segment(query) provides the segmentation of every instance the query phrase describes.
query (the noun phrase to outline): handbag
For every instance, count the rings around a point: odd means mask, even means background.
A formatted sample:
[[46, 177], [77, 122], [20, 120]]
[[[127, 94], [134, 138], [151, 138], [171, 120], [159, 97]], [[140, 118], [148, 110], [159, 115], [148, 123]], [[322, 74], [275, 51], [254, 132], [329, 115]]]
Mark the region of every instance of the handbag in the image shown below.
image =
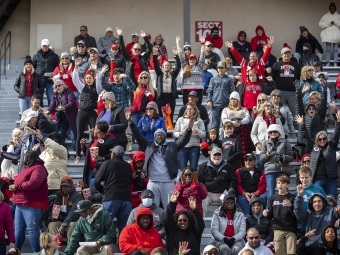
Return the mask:
[[280, 162], [279, 161], [280, 167], [281, 174], [282, 173], [286, 175], [289, 176], [292, 174], [292, 168], [288, 165], [284, 165]]

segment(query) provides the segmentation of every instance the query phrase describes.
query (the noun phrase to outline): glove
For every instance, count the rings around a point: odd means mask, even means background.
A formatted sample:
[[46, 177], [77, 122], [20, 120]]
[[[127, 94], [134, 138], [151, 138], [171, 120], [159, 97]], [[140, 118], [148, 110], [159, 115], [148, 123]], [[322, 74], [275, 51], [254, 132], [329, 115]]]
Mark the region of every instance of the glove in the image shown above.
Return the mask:
[[225, 244], [227, 244], [231, 249], [232, 247], [233, 246], [235, 242], [235, 238], [231, 237], [233, 238], [226, 238], [226, 236], [223, 240]]

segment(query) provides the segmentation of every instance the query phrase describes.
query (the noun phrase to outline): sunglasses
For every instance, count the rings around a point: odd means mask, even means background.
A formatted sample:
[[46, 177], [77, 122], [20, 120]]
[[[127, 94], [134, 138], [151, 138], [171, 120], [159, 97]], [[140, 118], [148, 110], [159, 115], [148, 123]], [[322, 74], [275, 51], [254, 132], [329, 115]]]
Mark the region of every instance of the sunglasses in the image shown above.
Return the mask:
[[255, 239], [256, 240], [260, 238], [260, 236], [256, 236], [252, 237], [247, 237], [248, 239], [253, 240]]
[[314, 107], [310, 107], [306, 110], [313, 110], [314, 112], [315, 108]]
[[78, 48], [85, 48], [85, 46], [81, 45], [77, 45]]
[[70, 58], [65, 57], [61, 59], [64, 59], [62, 60], [67, 59], [68, 60]]
[[267, 100], [265, 99], [259, 99], [258, 102], [265, 102]]
[[254, 160], [250, 158], [246, 158], [245, 161], [246, 162], [252, 162]]
[[186, 219], [180, 219], [176, 221], [179, 222], [184, 222], [184, 223], [189, 221]]
[[85, 30], [80, 30], [80, 32], [87, 31]]
[[56, 88], [63, 86], [61, 85], [63, 84], [59, 84], [54, 87]]
[[141, 49], [139, 48], [134, 48], [135, 51], [141, 51]]
[[327, 137], [323, 137], [325, 138], [318, 138], [318, 141], [326, 141], [327, 139]]
[[273, 97], [281, 97], [281, 95], [273, 95]]
[[214, 156], [221, 156], [223, 154], [219, 153], [215, 153], [215, 154], [212, 155]]
[[144, 76], [140, 77], [140, 79], [149, 79], [149, 77], [147, 76]]
[[310, 160], [307, 160], [302, 163], [310, 163]]
[[213, 45], [205, 45], [208, 47], [213, 47]]
[[155, 110], [152, 108], [146, 108], [146, 110]]
[[267, 133], [271, 134], [275, 134], [279, 132], [277, 131], [271, 131]]
[[194, 174], [184, 174], [185, 177], [190, 177]]
[[236, 202], [232, 200], [228, 200], [223, 203], [228, 204], [234, 204]]
[[217, 255], [220, 253], [216, 252], [206, 252], [203, 254], [210, 255]]

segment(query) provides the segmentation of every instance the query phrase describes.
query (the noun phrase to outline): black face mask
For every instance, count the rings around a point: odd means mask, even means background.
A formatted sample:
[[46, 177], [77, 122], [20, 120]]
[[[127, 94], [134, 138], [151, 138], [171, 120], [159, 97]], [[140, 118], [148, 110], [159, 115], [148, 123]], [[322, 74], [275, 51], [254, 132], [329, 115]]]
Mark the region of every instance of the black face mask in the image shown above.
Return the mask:
[[305, 50], [303, 50], [303, 54], [308, 54], [309, 53], [309, 49]]
[[212, 38], [217, 38], [218, 36], [218, 34], [214, 33], [212, 36]]

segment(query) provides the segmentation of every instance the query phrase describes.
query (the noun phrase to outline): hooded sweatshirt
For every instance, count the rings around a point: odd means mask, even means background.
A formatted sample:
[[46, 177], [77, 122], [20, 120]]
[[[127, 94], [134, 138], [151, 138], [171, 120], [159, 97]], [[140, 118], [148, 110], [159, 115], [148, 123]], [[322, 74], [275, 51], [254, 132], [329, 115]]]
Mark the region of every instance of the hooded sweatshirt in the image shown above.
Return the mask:
[[[152, 211], [148, 208], [143, 207], [138, 210], [136, 217], [137, 221], [131, 225], [126, 226], [122, 231], [119, 237], [119, 248], [121, 252], [125, 255], [129, 254], [134, 251], [139, 250], [143, 248], [147, 250], [148, 254], [155, 248], [160, 247], [165, 248], [160, 235], [157, 230], [153, 226], [153, 216]], [[142, 228], [139, 224], [139, 219], [143, 215], [151, 215], [151, 221], [149, 226], [146, 230]]]
[[[251, 47], [252, 51], [256, 51], [256, 50], [259, 45], [262, 45], [267, 44], [267, 43], [269, 39], [266, 35], [264, 28], [260, 25], [258, 25], [255, 29], [255, 35], [251, 40]], [[262, 35], [260, 36], [258, 36], [256, 32], [259, 29], [263, 30], [262, 31]]]
[[312, 53], [312, 48], [310, 44], [308, 43], [304, 43], [303, 46], [308, 47], [308, 50], [305, 52], [303, 49], [303, 53], [299, 60], [299, 64], [301, 68], [304, 66], [314, 66], [315, 63], [320, 61], [319, 57], [316, 54]]
[[[218, 48], [219, 49], [223, 47], [223, 38], [219, 35], [216, 36], [218, 37], [211, 37], [211, 34], [207, 34], [205, 38], [205, 41], [209, 41], [213, 44], [214, 48]], [[211, 31], [216, 30], [218, 30], [218, 28], [219, 27], [215, 26], [211, 29]]]
[[[251, 52], [251, 45], [247, 40], [246, 42], [247, 36], [246, 32], [242, 31], [239, 31], [237, 36], [237, 40], [236, 40], [232, 42], [234, 48], [238, 49], [237, 50], [243, 58], [248, 59]], [[229, 54], [233, 61], [234, 66], [235, 65], [240, 64], [236, 59], [231, 53], [230, 49], [228, 49]], [[244, 40], [241, 40], [240, 38], [240, 34], [244, 34], [245, 36]]]
[[[326, 198], [320, 193], [315, 193], [310, 197], [308, 204], [308, 210], [305, 210], [302, 206], [303, 197], [297, 196], [295, 197], [294, 206], [294, 213], [299, 221], [306, 226], [306, 232], [307, 232], [313, 229], [316, 229], [314, 236], [310, 238], [307, 242], [307, 246], [316, 240], [319, 240], [323, 230], [326, 226], [330, 225], [334, 225], [338, 218], [340, 218], [340, 214], [336, 212], [336, 208], [331, 207], [327, 206], [328, 202]], [[324, 204], [323, 209], [318, 214], [313, 207], [313, 200], [315, 196], [320, 196]]]

